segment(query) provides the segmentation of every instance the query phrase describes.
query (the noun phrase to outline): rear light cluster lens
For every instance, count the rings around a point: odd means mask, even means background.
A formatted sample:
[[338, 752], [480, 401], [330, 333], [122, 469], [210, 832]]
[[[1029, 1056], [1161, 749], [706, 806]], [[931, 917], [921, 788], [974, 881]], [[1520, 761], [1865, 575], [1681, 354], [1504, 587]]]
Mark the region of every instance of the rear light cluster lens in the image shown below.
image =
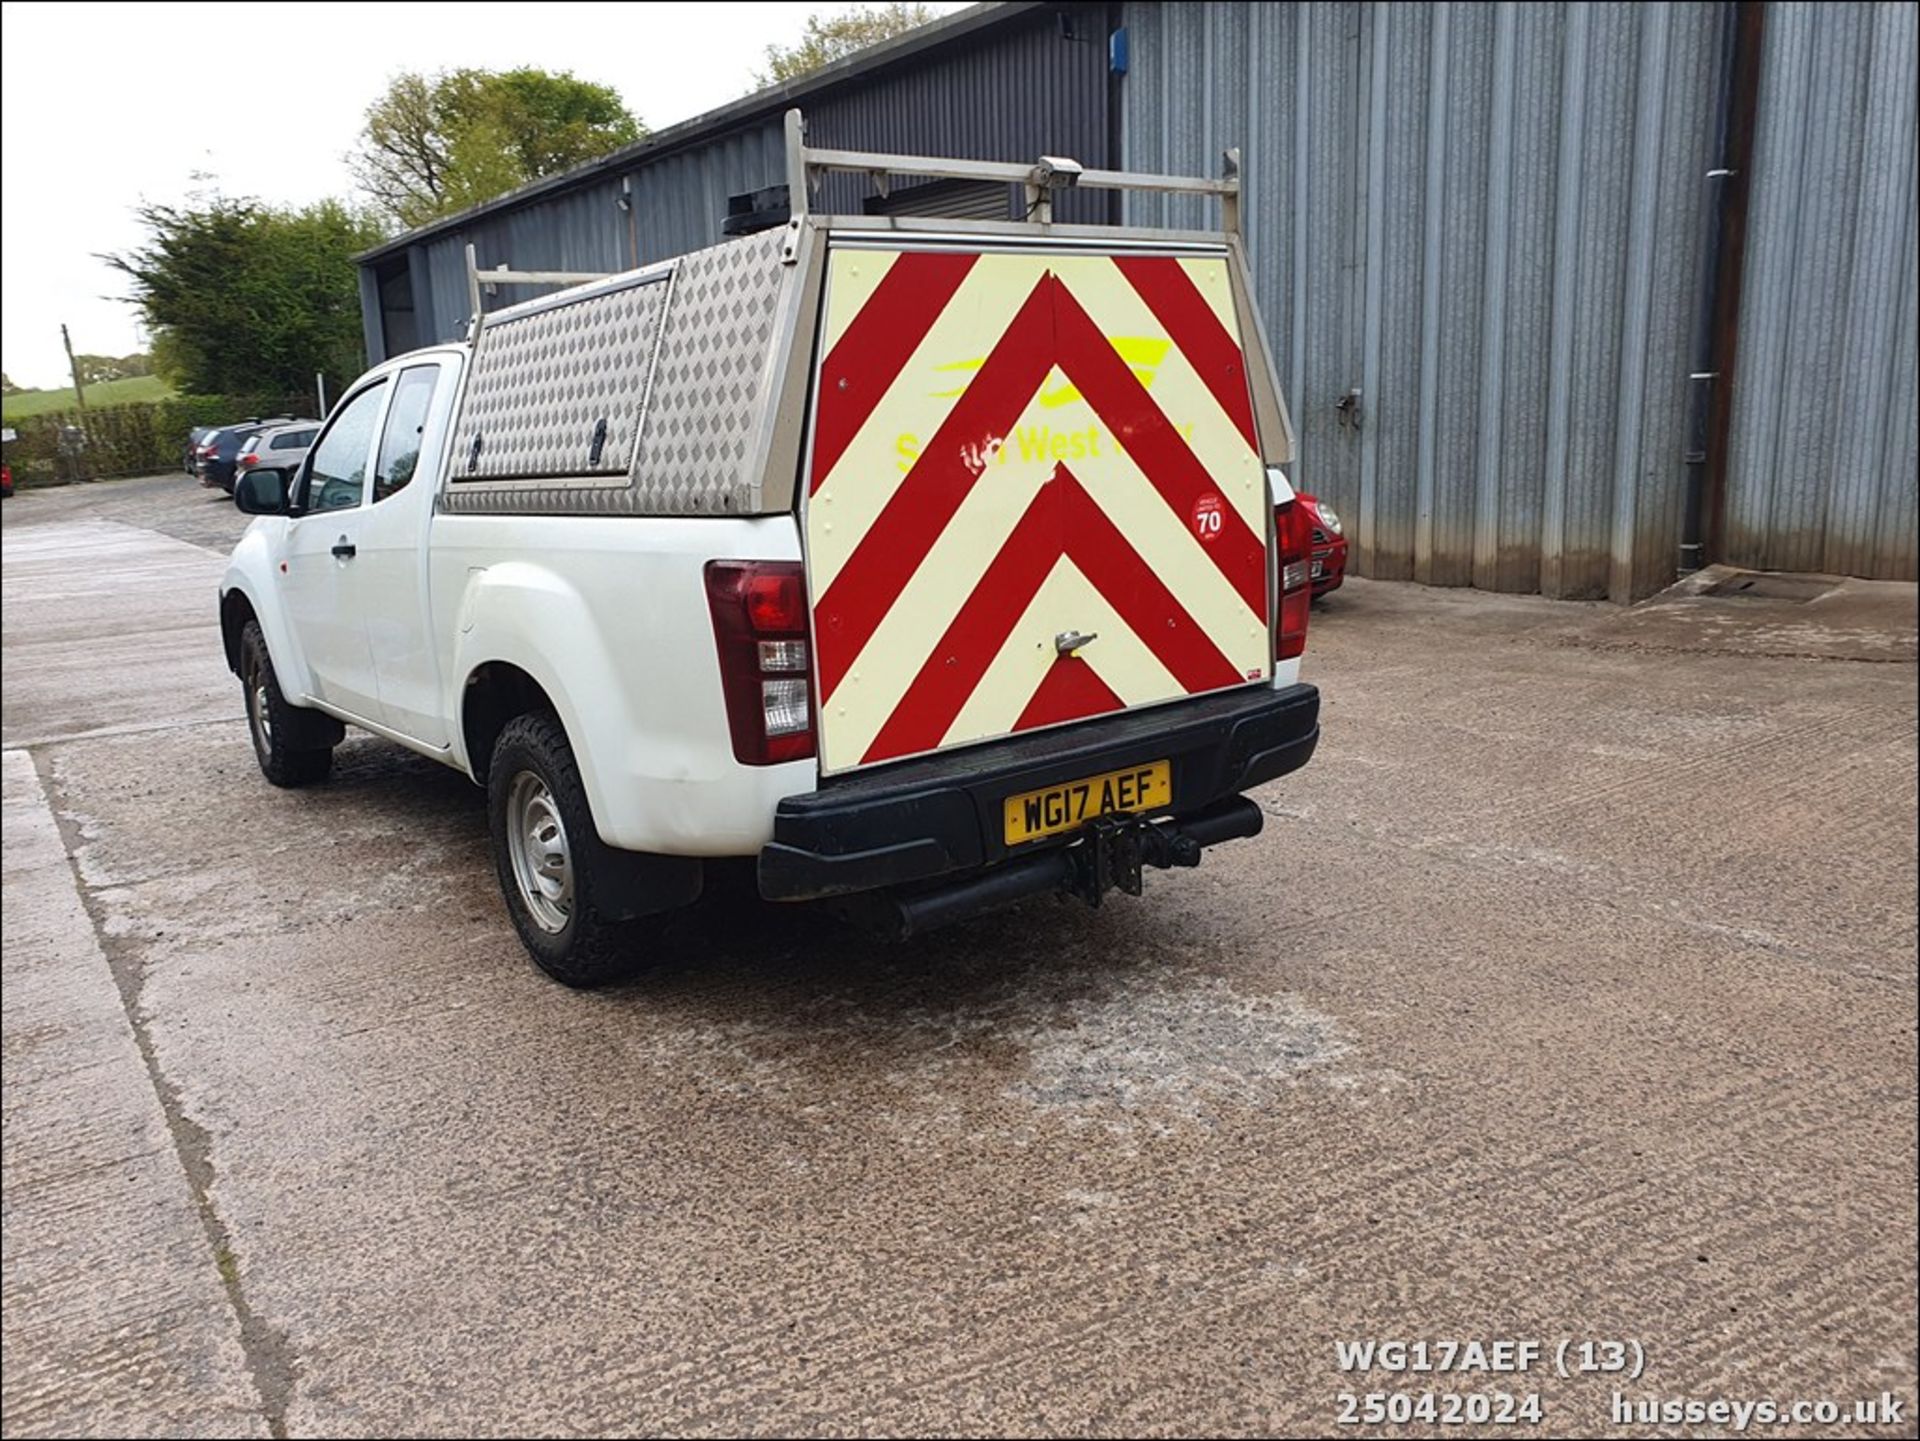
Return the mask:
[[772, 672], [792, 671], [805, 672], [807, 667], [807, 650], [805, 640], [784, 640], [764, 641], [758, 643], [759, 666], [763, 671]]
[[709, 561], [704, 570], [734, 753], [743, 764], [766, 765], [809, 757], [815, 753], [803, 569], [799, 562]]
[[769, 738], [789, 737], [810, 731], [811, 721], [807, 679], [801, 678], [764, 680], [761, 685], [764, 731]]
[[256, 465], [260, 462], [257, 454], [249, 453], [241, 455], [238, 459], [238, 465], [245, 467]]
[[1275, 658], [1280, 661], [1299, 657], [1305, 650], [1311, 599], [1311, 522], [1303, 505], [1296, 499], [1276, 507], [1275, 518], [1281, 588], [1278, 625], [1275, 640]]

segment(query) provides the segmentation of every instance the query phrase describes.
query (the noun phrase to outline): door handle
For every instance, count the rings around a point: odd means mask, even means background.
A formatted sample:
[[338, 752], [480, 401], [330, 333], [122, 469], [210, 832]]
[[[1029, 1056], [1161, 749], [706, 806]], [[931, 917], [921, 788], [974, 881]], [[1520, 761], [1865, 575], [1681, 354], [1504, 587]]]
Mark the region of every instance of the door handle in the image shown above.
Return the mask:
[[356, 546], [343, 535], [338, 542], [332, 547], [331, 552], [334, 557], [340, 559], [351, 559], [357, 554]]

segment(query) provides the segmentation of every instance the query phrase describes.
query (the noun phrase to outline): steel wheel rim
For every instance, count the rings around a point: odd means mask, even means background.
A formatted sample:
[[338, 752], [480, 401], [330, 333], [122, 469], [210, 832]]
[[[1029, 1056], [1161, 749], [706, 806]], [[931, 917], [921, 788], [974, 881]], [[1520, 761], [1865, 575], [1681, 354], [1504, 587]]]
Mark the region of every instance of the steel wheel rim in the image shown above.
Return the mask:
[[272, 745], [272, 728], [267, 690], [264, 675], [256, 671], [248, 693], [249, 717], [253, 727], [256, 741], [264, 755], [270, 753]]
[[515, 881], [530, 916], [540, 928], [552, 934], [562, 931], [570, 921], [573, 897], [573, 872], [567, 833], [556, 802], [545, 782], [531, 770], [522, 770], [512, 780], [507, 801], [506, 826], [510, 861]]

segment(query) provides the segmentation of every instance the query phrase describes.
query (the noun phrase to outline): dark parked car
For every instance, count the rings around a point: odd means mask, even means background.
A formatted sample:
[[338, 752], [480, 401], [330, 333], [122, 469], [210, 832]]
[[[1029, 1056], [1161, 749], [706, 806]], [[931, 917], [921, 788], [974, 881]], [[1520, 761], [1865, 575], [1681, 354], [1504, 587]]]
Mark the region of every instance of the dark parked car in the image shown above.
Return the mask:
[[199, 450], [202, 443], [217, 428], [209, 426], [197, 426], [192, 429], [185, 447], [183, 459], [183, 468], [186, 474], [197, 476]]
[[237, 458], [245, 441], [266, 427], [293, 423], [296, 419], [290, 415], [264, 418], [255, 418], [213, 430], [204, 438], [197, 454], [197, 472], [203, 486], [217, 487], [231, 494], [234, 487]]
[[[191, 434], [192, 449], [189, 472], [202, 480], [203, 484], [211, 484], [206, 479], [206, 463], [213, 455], [219, 435], [225, 426], [203, 426], [194, 428]], [[250, 417], [236, 425], [258, 425], [261, 421], [256, 417]]]
[[203, 486], [212, 486], [218, 483], [209, 475], [210, 466], [219, 447], [219, 442], [226, 431], [231, 430], [242, 432], [242, 439], [246, 430], [257, 427], [261, 422], [258, 417], [250, 417], [243, 421], [227, 426], [196, 427], [192, 467], [192, 473], [200, 479]]

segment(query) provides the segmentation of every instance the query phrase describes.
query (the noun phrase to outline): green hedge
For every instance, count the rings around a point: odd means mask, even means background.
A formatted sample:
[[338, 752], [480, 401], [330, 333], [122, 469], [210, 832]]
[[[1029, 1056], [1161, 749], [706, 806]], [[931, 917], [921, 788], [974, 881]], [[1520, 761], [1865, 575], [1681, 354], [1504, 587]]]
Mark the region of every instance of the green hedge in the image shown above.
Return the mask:
[[[180, 469], [189, 433], [196, 426], [229, 424], [247, 416], [317, 416], [313, 395], [286, 396], [175, 396], [164, 400], [99, 409], [50, 412], [9, 422], [19, 438], [6, 444], [6, 459], [19, 485], [46, 484], [77, 478], [98, 479]], [[87, 437], [76, 474], [58, 446], [63, 426], [78, 425]]]

